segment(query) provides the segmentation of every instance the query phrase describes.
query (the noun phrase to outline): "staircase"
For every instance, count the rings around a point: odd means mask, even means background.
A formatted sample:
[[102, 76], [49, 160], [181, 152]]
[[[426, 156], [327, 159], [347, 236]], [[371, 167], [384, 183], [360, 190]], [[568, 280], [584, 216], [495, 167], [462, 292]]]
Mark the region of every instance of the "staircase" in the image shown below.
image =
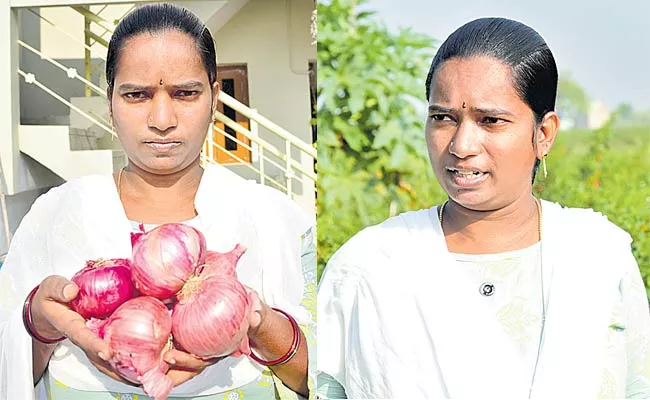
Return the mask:
[[[0, 22], [9, 21], [10, 70], [15, 67], [20, 80], [21, 90], [39, 90], [45, 100], [69, 109], [69, 114], [54, 118], [31, 118], [26, 111], [31, 105], [23, 104], [18, 114], [14, 108], [9, 123], [14, 126], [8, 135], [0, 155], [5, 176], [6, 192], [10, 195], [20, 191], [16, 169], [18, 152], [28, 156], [64, 180], [68, 180], [90, 174], [107, 174], [126, 166], [127, 159], [108, 121], [103, 71], [108, 41], [116, 23], [137, 5], [103, 0], [104, 4], [60, 6], [55, 9], [32, 8], [29, 0], [11, 0], [8, 10], [1, 11]], [[306, 208], [310, 213], [314, 213], [316, 150], [313, 146], [231, 96], [223, 92], [219, 102], [249, 119], [247, 124], [236, 122], [221, 112], [216, 112], [201, 157], [202, 164], [216, 163], [218, 154], [227, 154], [235, 161], [227, 167], [245, 177], [282, 190]], [[57, 32], [59, 39], [84, 48], [84, 60], [68, 60], [49, 53], [44, 46], [51, 38], [44, 36], [39, 45], [28, 29], [18, 29], [18, 21], [47, 26], [50, 32]], [[225, 1], [201, 1], [181, 2], [204, 20], [221, 21], [234, 14], [250, 0], [229, 0]], [[83, 19], [83, 32], [73, 32], [56, 18], [68, 14]], [[250, 160], [243, 160], [222, 144], [225, 137], [248, 150], [251, 155]], [[30, 0], [39, 4], [54, 2], [49, 0]], [[0, 75], [6, 71], [7, 64], [0, 64]], [[71, 95], [70, 85], [76, 85], [76, 95]], [[65, 5], [78, 2], [69, 0]], [[17, 83], [10, 79], [11, 84], [15, 87]], [[13, 3], [22, 5], [19, 10]], [[0, 52], [8, 49], [0, 47]]]
[[96, 174], [109, 174], [116, 171], [127, 163], [126, 156], [122, 150], [70, 150], [70, 132], [68, 126], [44, 125], [20, 125], [20, 151], [38, 161], [59, 176], [68, 181], [85, 175]]

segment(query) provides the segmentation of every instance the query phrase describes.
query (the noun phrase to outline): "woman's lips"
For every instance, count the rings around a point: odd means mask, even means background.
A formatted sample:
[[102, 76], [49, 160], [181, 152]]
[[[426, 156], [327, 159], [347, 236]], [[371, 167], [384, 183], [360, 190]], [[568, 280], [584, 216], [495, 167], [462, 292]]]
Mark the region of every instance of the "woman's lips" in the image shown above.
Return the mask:
[[457, 187], [464, 188], [474, 188], [479, 186], [487, 180], [489, 173], [480, 171], [475, 169], [466, 169], [446, 168], [447, 173], [450, 175], [452, 181]]
[[172, 150], [181, 145], [181, 142], [177, 141], [146, 141], [145, 144], [152, 149], [158, 152], [168, 152]]

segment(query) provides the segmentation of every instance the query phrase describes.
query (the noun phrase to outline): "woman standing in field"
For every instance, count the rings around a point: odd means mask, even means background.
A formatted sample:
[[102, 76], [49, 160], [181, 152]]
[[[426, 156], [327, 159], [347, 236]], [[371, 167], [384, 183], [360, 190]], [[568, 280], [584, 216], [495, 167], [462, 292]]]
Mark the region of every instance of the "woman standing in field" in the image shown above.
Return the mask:
[[320, 284], [318, 298], [318, 393], [325, 398], [614, 398], [650, 398], [650, 312], [640, 272], [630, 248], [631, 236], [591, 209], [571, 209], [533, 197], [531, 186], [541, 161], [550, 152], [559, 127], [559, 118], [554, 111], [557, 87], [557, 69], [551, 51], [536, 31], [520, 23], [498, 17], [474, 20], [458, 29], [443, 43], [432, 62], [425, 89], [429, 107], [426, 136], [432, 167], [449, 200], [427, 210], [405, 213], [359, 232], [330, 259]]
[[[271, 364], [268, 368], [246, 357], [202, 360], [179, 350], [171, 350], [163, 356], [170, 368], [167, 374], [173, 384], [172, 399], [293, 399], [309, 395], [308, 346], [311, 342], [312, 314], [306, 305], [315, 272], [314, 249], [310, 232], [311, 222], [285, 194], [240, 178], [221, 166], [200, 167], [200, 154], [216, 106], [219, 90], [216, 74], [216, 55], [212, 36], [203, 23], [188, 10], [167, 3], [138, 7], [118, 25], [109, 46], [106, 68], [110, 116], [130, 163], [115, 176], [91, 176], [66, 183], [39, 198], [18, 228], [0, 275], [0, 399], [50, 399], [55, 400], [148, 399], [140, 388], [123, 380], [107, 361], [111, 356], [109, 345], [86, 327], [84, 319], [67, 305], [78, 294], [78, 288], [68, 280], [90, 260], [131, 257], [130, 233], [143, 223], [147, 230], [164, 223], [181, 222], [197, 228], [206, 236], [208, 250], [226, 251], [241, 243], [248, 249], [236, 267], [239, 280], [259, 294], [261, 301], [254, 305], [248, 337], [254, 353]], [[31, 315], [31, 325], [20, 317], [24, 311]], [[34, 287], [38, 287], [29, 303], [24, 300]], [[281, 309], [300, 323], [277, 312], [270, 307]]]

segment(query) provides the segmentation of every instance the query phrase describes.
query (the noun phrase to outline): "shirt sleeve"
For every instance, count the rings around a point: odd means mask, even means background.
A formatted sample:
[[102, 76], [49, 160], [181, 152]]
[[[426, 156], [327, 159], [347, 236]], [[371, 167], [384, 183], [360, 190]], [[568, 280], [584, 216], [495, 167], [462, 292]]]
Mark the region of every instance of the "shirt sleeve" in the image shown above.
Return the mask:
[[626, 271], [621, 286], [623, 300], [627, 314], [627, 352], [628, 366], [626, 388], [626, 398], [650, 399], [650, 312], [648, 299], [642, 278], [636, 261], [630, 251]]

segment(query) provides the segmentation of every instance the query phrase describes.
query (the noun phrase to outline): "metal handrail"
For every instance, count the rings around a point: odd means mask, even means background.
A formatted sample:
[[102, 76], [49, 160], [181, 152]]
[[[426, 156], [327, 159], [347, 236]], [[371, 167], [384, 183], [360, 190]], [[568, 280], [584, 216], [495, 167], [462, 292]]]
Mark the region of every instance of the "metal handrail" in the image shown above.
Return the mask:
[[38, 81], [33, 73], [27, 73], [20, 69], [17, 70], [19, 74], [24, 77], [26, 83], [35, 85], [66, 105], [73, 110], [79, 113], [94, 123], [107, 132], [114, 136], [117, 136], [114, 131], [97, 120], [79, 108], [56, 93]]
[[315, 159], [317, 158], [317, 153], [314, 147], [301, 140], [286, 130], [250, 108], [224, 92], [219, 92], [219, 100], [233, 109], [250, 119], [256, 120], [259, 124], [263, 126], [273, 133], [290, 142], [290, 143]]
[[223, 122], [232, 129], [248, 137], [252, 141], [256, 142], [259, 145], [264, 147], [277, 157], [285, 161], [290, 160], [291, 166], [315, 181], [317, 176], [312, 172], [304, 169], [302, 165], [289, 156], [291, 154], [284, 154], [274, 146], [260, 138], [254, 137], [250, 131], [234, 121], [219, 111], [215, 111], [213, 115], [219, 120]]
[[[214, 142], [210, 137], [207, 142], [208, 146], [212, 146], [216, 147], [220, 150], [225, 152], [238, 161], [243, 165], [261, 175], [262, 171], [251, 164], [242, 159], [219, 144]], [[265, 179], [271, 182], [279, 188], [287, 192], [287, 187], [283, 185], [279, 182], [269, 176], [265, 176]], [[203, 156], [204, 162], [216, 163], [213, 158]], [[261, 159], [261, 164], [263, 161]]]
[[[222, 129], [217, 127], [213, 125], [213, 129], [219, 133], [229, 138], [246, 149], [252, 152], [253, 148], [249, 145], [239, 139], [235, 136], [229, 133]], [[273, 165], [279, 169], [283, 171], [286, 167], [271, 159], [267, 157], [266, 160]], [[264, 143], [259, 143], [259, 141], [254, 138], [249, 138], [249, 139], [262, 147]], [[287, 158], [281, 155], [276, 155], [276, 157], [281, 158], [283, 161]], [[236, 156], [228, 150], [225, 150], [230, 156]], [[215, 142], [215, 146], [220, 147], [220, 145]]]
[[21, 40], [17, 40], [17, 43], [21, 46], [38, 55], [43, 59], [49, 62], [65, 72], [70, 79], [77, 79], [84, 83], [87, 86], [100, 95], [106, 97], [106, 95], [102, 89], [84, 78], [80, 77], [76, 69], [68, 67], [45, 55], [40, 51], [34, 48]]

